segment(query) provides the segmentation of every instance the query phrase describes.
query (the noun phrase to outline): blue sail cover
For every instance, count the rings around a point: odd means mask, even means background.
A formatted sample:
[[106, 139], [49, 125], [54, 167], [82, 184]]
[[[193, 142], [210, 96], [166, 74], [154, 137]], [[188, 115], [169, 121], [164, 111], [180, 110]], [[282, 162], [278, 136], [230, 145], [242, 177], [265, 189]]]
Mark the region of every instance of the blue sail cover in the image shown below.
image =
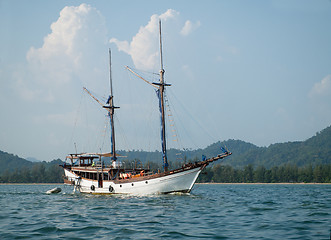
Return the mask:
[[159, 100], [159, 109], [160, 113], [161, 127], [161, 140], [162, 152], [163, 160], [166, 160], [163, 163], [163, 167], [166, 168], [168, 167], [168, 165], [166, 153], [165, 144], [164, 145], [165, 140], [163, 135], [163, 131], [162, 116], [162, 105], [161, 100], [162, 102], [161, 98], [160, 91], [159, 89], [155, 91], [157, 92], [156, 93]]
[[223, 153], [227, 154], [229, 152], [224, 148], [222, 147], [220, 148]]
[[[110, 138], [111, 142], [111, 152], [112, 156], [111, 159], [114, 160], [113, 157], [113, 142], [112, 137]], [[112, 129], [112, 125], [110, 113], [108, 111], [108, 115], [110, 120], [110, 126], [111, 128], [109, 129]]]
[[111, 96], [109, 96], [107, 102], [106, 100], [106, 104], [110, 104]]
[[[113, 150], [113, 146], [114, 142], [113, 144], [113, 139], [111, 136], [110, 140], [111, 138], [111, 153], [112, 155], [111, 160], [112, 160], [116, 161], [117, 157], [115, 156], [114, 155]], [[108, 112], [108, 117], [109, 115], [110, 120], [111, 132], [113, 128], [111, 119], [110, 112]], [[113, 132], [110, 133], [113, 134]]]

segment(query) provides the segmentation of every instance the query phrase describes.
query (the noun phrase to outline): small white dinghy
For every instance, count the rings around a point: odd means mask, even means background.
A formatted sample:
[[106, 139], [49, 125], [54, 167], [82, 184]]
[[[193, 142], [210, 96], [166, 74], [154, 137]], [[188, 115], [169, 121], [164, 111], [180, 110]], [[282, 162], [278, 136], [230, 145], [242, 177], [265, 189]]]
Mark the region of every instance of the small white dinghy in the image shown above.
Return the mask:
[[45, 193], [48, 194], [58, 193], [62, 191], [62, 189], [58, 187], [54, 188], [50, 190], [49, 190]]

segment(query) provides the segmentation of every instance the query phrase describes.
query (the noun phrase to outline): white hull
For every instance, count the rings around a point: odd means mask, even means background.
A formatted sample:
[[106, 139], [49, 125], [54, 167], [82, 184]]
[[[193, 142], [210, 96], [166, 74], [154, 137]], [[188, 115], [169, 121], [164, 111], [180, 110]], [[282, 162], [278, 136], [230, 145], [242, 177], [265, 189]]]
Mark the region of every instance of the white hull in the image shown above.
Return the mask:
[[148, 179], [144, 178], [130, 179], [130, 181], [122, 182], [114, 180], [103, 180], [101, 188], [98, 181], [84, 178], [81, 178], [77, 175], [68, 169], [64, 169], [66, 177], [69, 181], [73, 181], [76, 189], [82, 193], [103, 194], [157, 194], [177, 192], [190, 192], [196, 180], [202, 169], [201, 167], [191, 169], [187, 170], [169, 174], [164, 176], [158, 176], [154, 178], [153, 177]]

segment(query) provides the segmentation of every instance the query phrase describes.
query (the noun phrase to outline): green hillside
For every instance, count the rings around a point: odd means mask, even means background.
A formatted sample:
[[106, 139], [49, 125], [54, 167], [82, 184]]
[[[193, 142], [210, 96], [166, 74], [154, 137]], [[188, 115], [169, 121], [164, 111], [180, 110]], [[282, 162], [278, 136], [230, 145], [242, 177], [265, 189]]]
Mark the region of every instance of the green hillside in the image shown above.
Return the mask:
[[[185, 150], [171, 149], [167, 150], [168, 157], [170, 165], [177, 166], [182, 163], [190, 161], [195, 161], [202, 158], [202, 155], [205, 155], [207, 157], [212, 157], [217, 155], [221, 153], [220, 146], [226, 147], [232, 152], [237, 154], [235, 155], [242, 155], [250, 151], [258, 149], [258, 147], [250, 143], [245, 142], [240, 140], [226, 140], [228, 141], [214, 143], [207, 147], [203, 149], [189, 150]], [[127, 157], [120, 159], [125, 162], [129, 162], [135, 159], [140, 160], [144, 164], [148, 162], [152, 162], [157, 164], [162, 165], [162, 153], [158, 151], [153, 152], [139, 151], [118, 151], [118, 154], [122, 155]]]
[[[227, 147], [233, 154], [229, 157], [223, 160], [223, 164], [231, 166], [235, 168], [243, 168], [250, 164], [254, 167], [263, 166], [267, 168], [271, 168], [275, 166], [280, 166], [286, 164], [291, 164], [299, 167], [329, 164], [331, 163], [331, 126], [329, 126], [312, 137], [304, 141], [290, 142], [273, 144], [267, 147], [259, 147], [253, 144], [238, 140], [230, 140], [214, 143], [204, 149], [186, 150], [187, 151], [172, 149], [168, 150], [168, 158], [171, 165], [175, 166], [186, 161], [196, 161], [196, 159], [201, 159], [202, 155], [209, 157], [215, 156], [220, 153], [220, 146]], [[131, 161], [138, 158], [142, 163], [153, 162], [161, 165], [162, 160], [160, 152], [130, 151], [131, 152], [121, 151], [119, 153], [127, 157], [125, 161]]]
[[32, 163], [31, 162], [12, 154], [7, 153], [2, 151], [0, 151], [0, 175], [6, 171], [12, 172], [13, 171], [17, 169], [21, 169], [27, 167], [31, 167], [32, 165]]
[[[259, 175], [262, 171], [266, 174], [264, 178], [266, 182], [273, 181], [280, 181], [276, 174], [284, 175], [283, 172], [295, 172], [302, 171], [302, 176], [311, 175], [314, 170], [315, 178], [308, 178], [294, 179], [294, 181], [317, 181], [322, 175], [325, 182], [330, 180], [331, 176], [328, 176], [330, 171], [331, 161], [331, 125], [305, 141], [280, 143], [274, 144], [267, 147], [259, 147], [252, 144], [239, 140], [229, 140], [212, 144], [204, 149], [188, 150], [180, 150], [172, 149], [168, 150], [168, 157], [171, 168], [179, 167], [185, 162], [201, 160], [202, 155], [209, 157], [215, 156], [221, 152], [220, 147], [226, 147], [233, 153], [230, 157], [210, 165], [214, 168], [208, 172], [216, 178], [209, 177], [204, 180], [239, 182], [244, 181], [248, 182], [253, 181], [252, 175]], [[12, 154], [0, 151], [0, 182], [61, 182], [63, 171], [58, 165], [63, 163], [60, 159], [49, 162], [31, 162]], [[161, 153], [157, 151], [153, 152], [137, 151], [119, 151], [119, 154], [128, 157], [120, 159], [126, 164], [131, 167], [134, 161], [154, 169], [161, 169], [162, 164]], [[236, 179], [225, 180], [216, 176], [234, 176]]]
[[318, 165], [331, 164], [331, 125], [325, 129], [319, 132], [314, 136], [304, 141], [272, 144], [268, 147], [261, 147], [253, 148], [243, 153], [239, 154], [234, 151], [232, 156], [223, 162], [236, 168], [242, 168], [250, 164], [256, 167], [259, 166], [263, 166], [269, 168], [286, 164], [291, 164], [300, 167], [311, 165], [313, 166]]
[[28, 161], [15, 155], [0, 151], [0, 183], [58, 183], [63, 182], [62, 176], [63, 174], [63, 169], [59, 165], [64, 163], [60, 159], [54, 160], [50, 162], [34, 162]]

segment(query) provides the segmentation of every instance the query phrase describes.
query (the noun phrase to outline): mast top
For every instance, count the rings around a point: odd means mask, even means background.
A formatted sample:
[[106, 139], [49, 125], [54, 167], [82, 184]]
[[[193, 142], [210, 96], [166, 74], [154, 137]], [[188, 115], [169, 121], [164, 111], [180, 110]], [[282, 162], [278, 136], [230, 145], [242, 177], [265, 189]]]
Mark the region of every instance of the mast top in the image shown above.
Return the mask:
[[113, 91], [112, 82], [112, 78], [111, 63], [111, 50], [109, 47], [109, 73], [110, 89], [110, 97], [113, 97]]
[[163, 61], [162, 48], [162, 41], [161, 26], [161, 19], [159, 19], [159, 37], [160, 45], [159, 43], [160, 47], [160, 72], [161, 74], [164, 73], [163, 65]]

